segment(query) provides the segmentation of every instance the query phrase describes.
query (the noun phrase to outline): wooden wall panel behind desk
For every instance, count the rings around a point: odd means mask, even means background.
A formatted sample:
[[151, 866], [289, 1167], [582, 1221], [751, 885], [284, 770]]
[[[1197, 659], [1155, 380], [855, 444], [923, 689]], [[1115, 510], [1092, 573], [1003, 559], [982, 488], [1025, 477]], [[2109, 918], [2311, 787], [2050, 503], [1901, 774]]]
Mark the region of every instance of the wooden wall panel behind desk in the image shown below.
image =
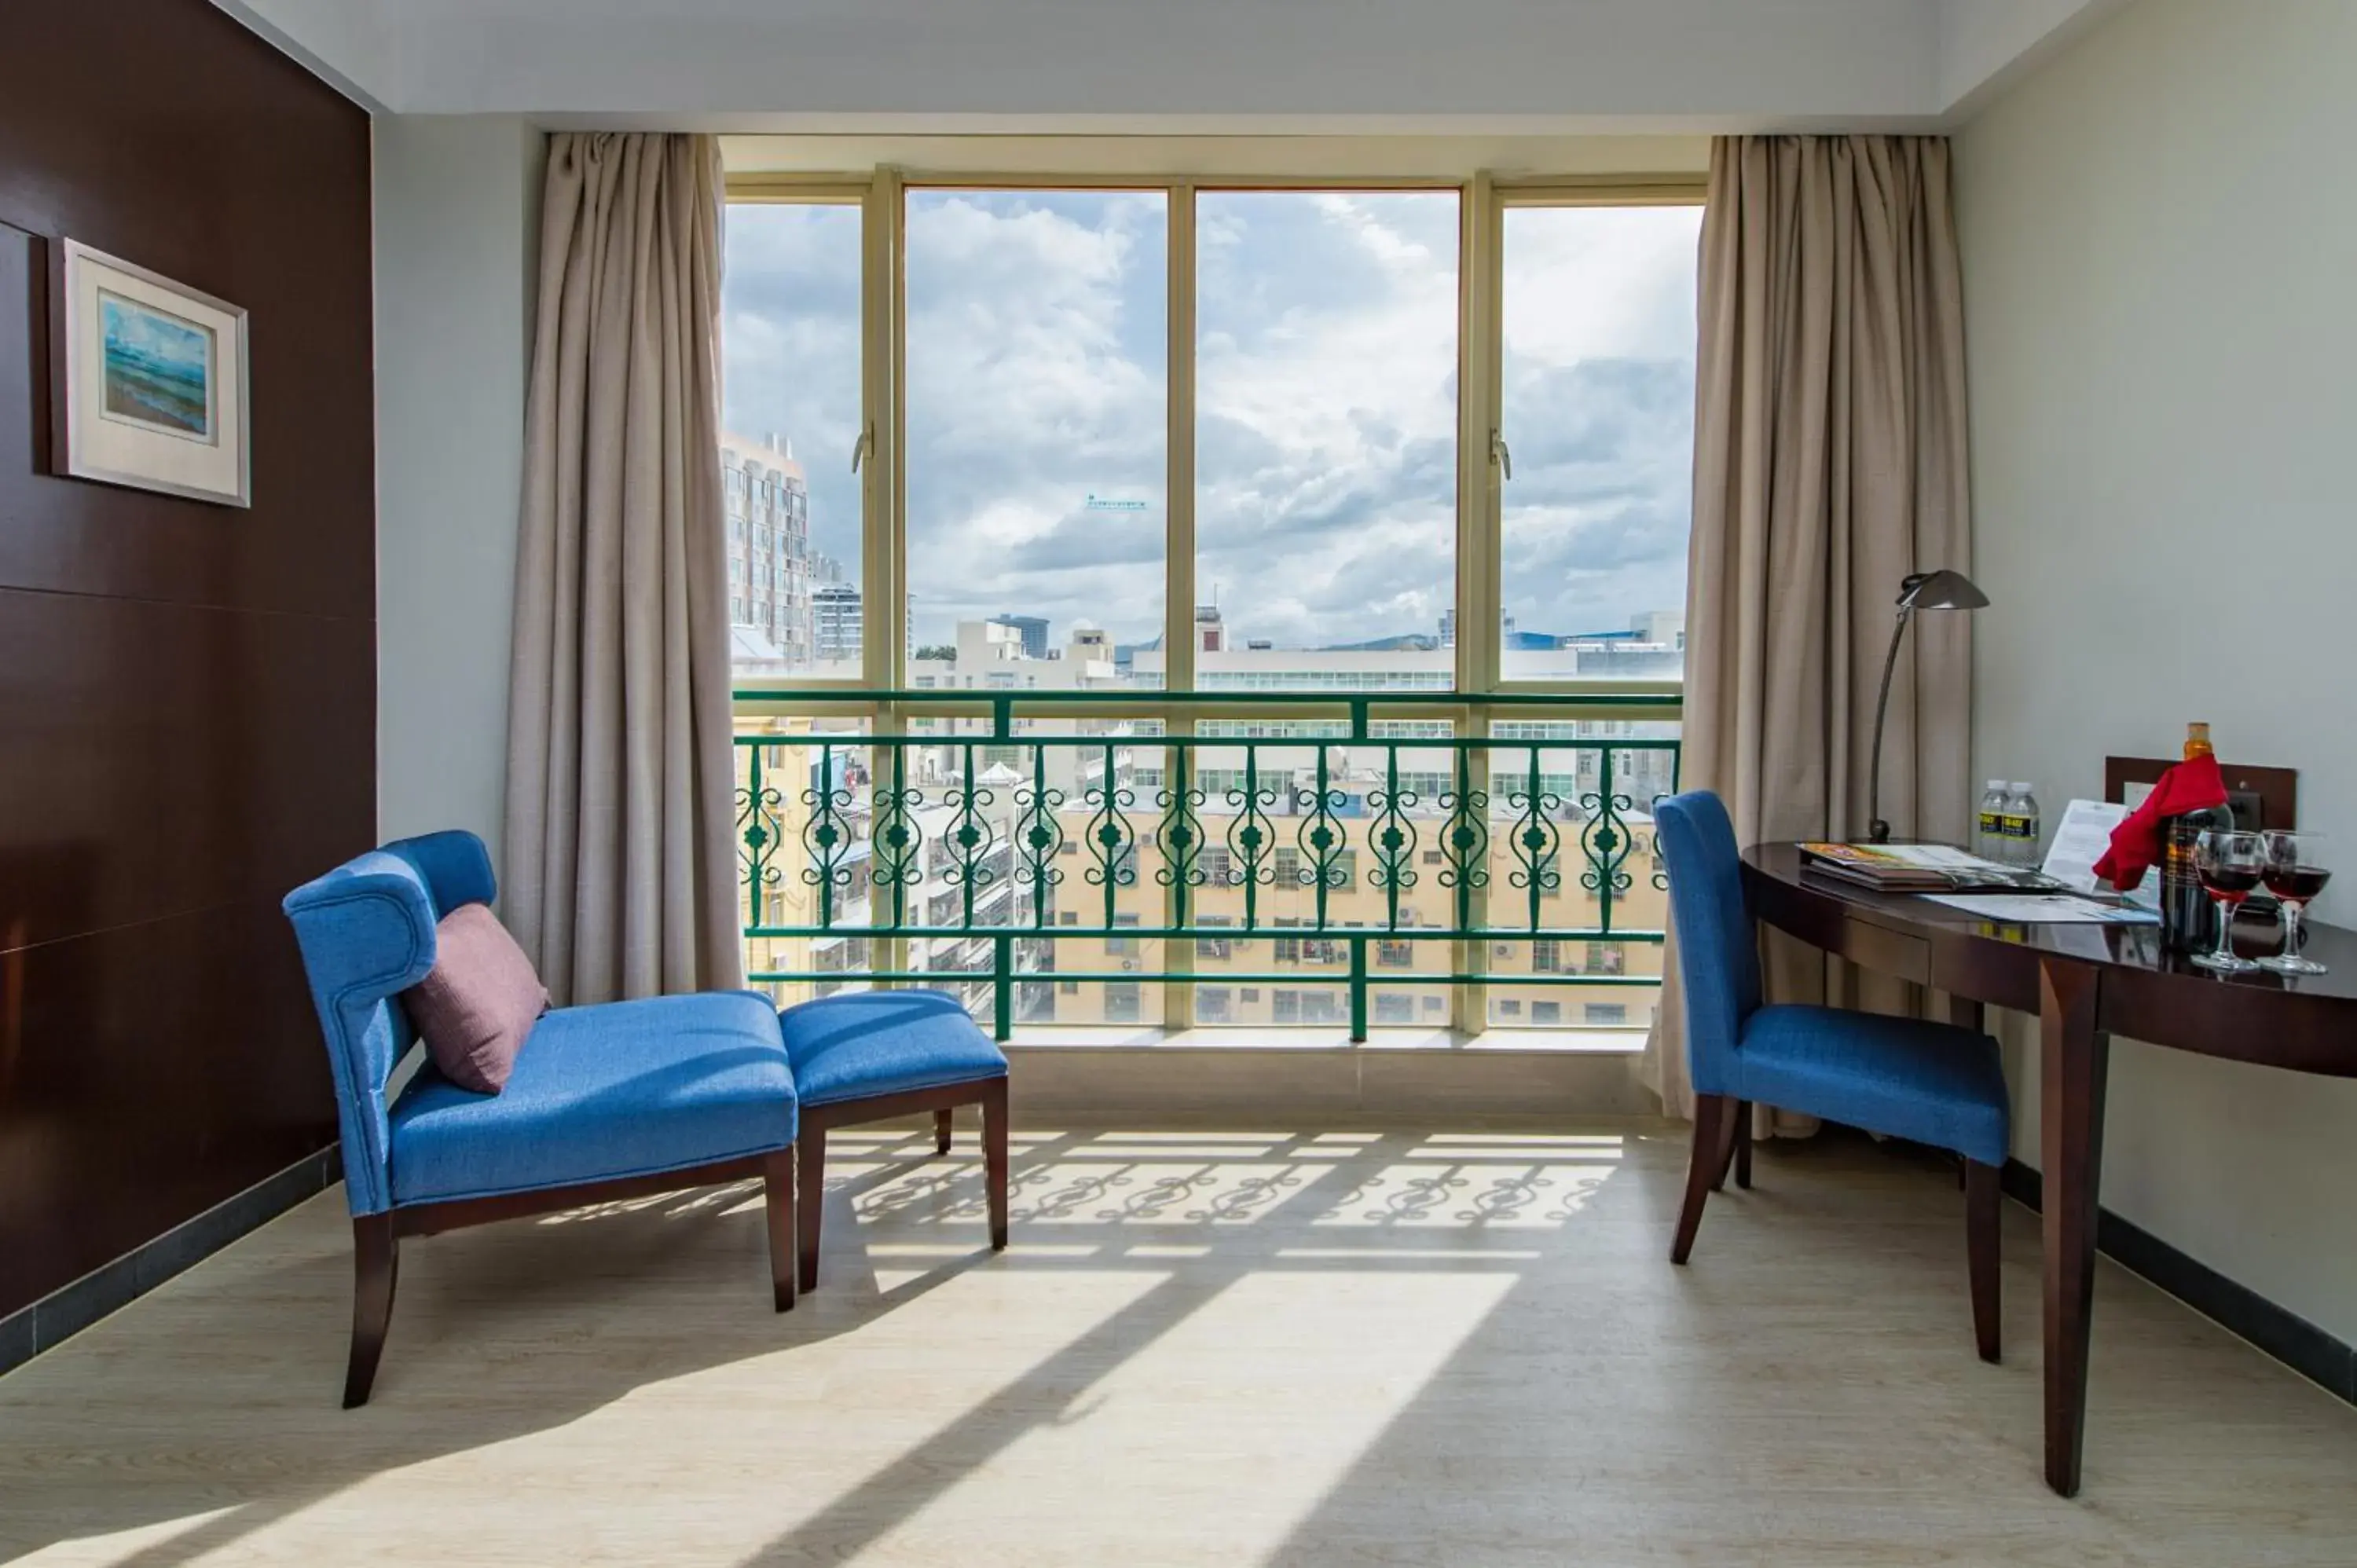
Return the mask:
[[[372, 842], [374, 824], [374, 527], [369, 123], [362, 113], [204, 0], [56, 1], [12, 18], [0, 60], [0, 1317], [40, 1298], [333, 1142], [329, 1078], [279, 895]], [[47, 456], [46, 247], [70, 236], [243, 306], [249, 313], [253, 506], [246, 511], [53, 477]]]

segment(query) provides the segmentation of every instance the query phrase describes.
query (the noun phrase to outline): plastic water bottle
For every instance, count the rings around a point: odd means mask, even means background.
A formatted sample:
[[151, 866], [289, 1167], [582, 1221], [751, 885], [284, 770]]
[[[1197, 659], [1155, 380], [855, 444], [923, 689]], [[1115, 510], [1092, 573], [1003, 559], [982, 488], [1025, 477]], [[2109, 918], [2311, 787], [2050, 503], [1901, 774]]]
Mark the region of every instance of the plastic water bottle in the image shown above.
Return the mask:
[[2039, 865], [2042, 827], [2039, 807], [2028, 781], [2015, 781], [2009, 785], [2009, 797], [2005, 805], [2005, 826], [2007, 837], [2013, 847], [2012, 865], [2033, 869]]
[[1981, 858], [2001, 864], [2011, 864], [2011, 845], [2006, 835], [2005, 818], [2007, 797], [2005, 779], [1988, 779], [1977, 809], [1974, 850]]

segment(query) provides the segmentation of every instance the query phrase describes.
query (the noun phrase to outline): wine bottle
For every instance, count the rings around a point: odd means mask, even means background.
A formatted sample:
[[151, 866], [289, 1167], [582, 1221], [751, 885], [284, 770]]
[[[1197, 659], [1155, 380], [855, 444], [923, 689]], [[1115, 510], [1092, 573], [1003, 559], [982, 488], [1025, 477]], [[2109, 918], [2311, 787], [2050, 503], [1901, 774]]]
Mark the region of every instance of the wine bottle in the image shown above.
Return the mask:
[[[2163, 818], [2160, 903], [2162, 945], [2166, 950], [2182, 953], [2209, 951], [2216, 945], [2218, 912], [2214, 903], [2202, 889], [2194, 860], [2195, 842], [2201, 832], [2230, 829], [2234, 825], [2231, 810], [2223, 804]], [[2214, 756], [2207, 723], [2189, 723], [2182, 760]]]

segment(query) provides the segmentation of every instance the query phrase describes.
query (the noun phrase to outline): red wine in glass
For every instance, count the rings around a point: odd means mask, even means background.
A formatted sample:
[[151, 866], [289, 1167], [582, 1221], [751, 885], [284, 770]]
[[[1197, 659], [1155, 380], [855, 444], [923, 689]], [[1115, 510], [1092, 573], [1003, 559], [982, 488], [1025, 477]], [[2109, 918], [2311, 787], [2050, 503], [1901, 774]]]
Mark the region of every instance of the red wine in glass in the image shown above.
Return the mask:
[[2235, 866], [2212, 865], [2200, 868], [2199, 875], [2203, 890], [2222, 904], [2237, 907], [2260, 886], [2264, 876], [2258, 869]]
[[2330, 873], [2324, 868], [2302, 865], [2271, 866], [2263, 878], [2267, 890], [2279, 900], [2304, 905], [2320, 894], [2328, 883]]
[[2323, 863], [2330, 846], [2322, 835], [2279, 829], [2264, 834], [2266, 853], [2264, 883], [2279, 901], [2283, 939], [2281, 952], [2257, 961], [2266, 968], [2288, 976], [2310, 975], [2325, 972], [2327, 968], [2300, 953], [2300, 926], [2307, 903], [2323, 891], [2330, 876]]
[[2201, 888], [2214, 899], [2219, 908], [2218, 938], [2213, 951], [2194, 956], [2190, 961], [2196, 967], [2222, 973], [2241, 973], [2258, 968], [2257, 963], [2233, 951], [2233, 920], [2236, 908], [2260, 886], [2271, 858], [2259, 833], [2244, 831], [2213, 830], [2199, 832], [2194, 843], [2194, 867]]

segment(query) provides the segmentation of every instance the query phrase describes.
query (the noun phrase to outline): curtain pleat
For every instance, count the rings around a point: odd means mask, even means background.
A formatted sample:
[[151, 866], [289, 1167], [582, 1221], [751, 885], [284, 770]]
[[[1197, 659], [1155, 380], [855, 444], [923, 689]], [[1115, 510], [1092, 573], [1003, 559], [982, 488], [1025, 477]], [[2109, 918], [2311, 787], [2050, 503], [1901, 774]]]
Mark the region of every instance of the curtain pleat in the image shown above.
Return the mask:
[[[1701, 242], [1693, 532], [1690, 546], [1682, 786], [1718, 791], [1743, 842], [1855, 837], [1864, 831], [1874, 703], [1901, 579], [1912, 571], [1971, 568], [1962, 291], [1944, 139], [1864, 135], [1725, 137], [1715, 143]], [[1899, 835], [1961, 840], [1970, 819], [1970, 616], [1928, 613], [1915, 618], [1893, 683], [1881, 784], [1884, 812]], [[1895, 982], [1859, 973], [1792, 940], [1770, 932], [1762, 956], [1769, 999], [1910, 1010], [1918, 1001]], [[1674, 950], [1641, 1069], [1671, 1114], [1690, 1118], [1693, 1105]], [[1764, 1115], [1760, 1132], [1802, 1130]]]
[[503, 866], [503, 914], [560, 1004], [741, 985], [743, 967], [733, 894], [733, 753], [723, 499], [718, 446], [718, 324], [724, 185], [716, 139], [704, 135], [560, 134], [551, 138], [544, 199], [538, 309], [528, 411], [511, 688], [508, 803]]

